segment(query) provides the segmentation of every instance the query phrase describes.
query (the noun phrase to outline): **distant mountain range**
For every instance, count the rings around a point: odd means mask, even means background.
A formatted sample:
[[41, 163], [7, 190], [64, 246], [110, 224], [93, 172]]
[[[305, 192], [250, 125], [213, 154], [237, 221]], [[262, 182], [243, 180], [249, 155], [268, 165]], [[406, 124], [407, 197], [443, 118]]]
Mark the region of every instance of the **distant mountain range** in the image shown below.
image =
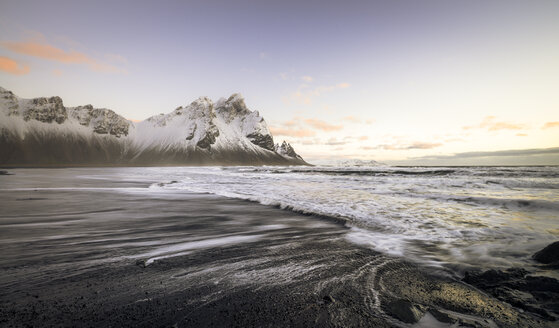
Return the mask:
[[0, 87], [0, 166], [51, 166], [126, 165], [137, 166], [180, 165], [307, 165], [288, 143], [276, 144], [264, 120], [257, 111], [248, 110], [241, 94], [234, 94], [227, 99], [223, 98], [214, 103], [208, 97], [201, 97], [185, 107], [179, 107], [167, 114], [157, 115], [135, 124], [109, 109], [94, 108], [90, 105], [74, 107], [65, 107], [60, 97], [25, 99], [17, 97], [12, 92]]

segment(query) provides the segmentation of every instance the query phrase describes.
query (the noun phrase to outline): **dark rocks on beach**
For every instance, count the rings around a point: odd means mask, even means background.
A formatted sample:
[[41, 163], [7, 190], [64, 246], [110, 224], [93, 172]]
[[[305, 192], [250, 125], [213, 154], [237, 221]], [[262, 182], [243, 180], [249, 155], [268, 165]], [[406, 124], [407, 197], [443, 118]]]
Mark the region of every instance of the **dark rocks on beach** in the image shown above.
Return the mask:
[[323, 298], [324, 305], [325, 304], [330, 304], [335, 302], [335, 300], [332, 296], [328, 295], [325, 295]]
[[550, 277], [536, 276], [529, 275], [527, 271], [521, 268], [511, 268], [506, 270], [490, 270], [483, 272], [470, 271], [466, 273], [463, 281], [489, 293], [499, 299], [525, 311], [535, 314], [547, 320], [556, 321], [559, 317], [559, 281]]
[[442, 312], [437, 309], [433, 308], [430, 308], [428, 311], [434, 318], [441, 322], [446, 323], [454, 323], [459, 321], [459, 319], [457, 318], [455, 318], [446, 313]]
[[7, 172], [9, 171], [4, 170], [0, 170], [0, 176], [3, 175], [12, 175], [12, 173]]
[[140, 259], [135, 262], [136, 265], [142, 267], [142, 268], [146, 268], [148, 266], [147, 262], [148, 261], [144, 259]]
[[408, 323], [415, 323], [419, 321], [424, 315], [424, 311], [418, 306], [407, 300], [399, 299], [388, 303], [384, 306], [384, 310], [388, 312], [392, 316], [403, 322]]
[[465, 273], [464, 282], [474, 285], [479, 288], [485, 289], [500, 285], [501, 284], [512, 279], [521, 279], [529, 273], [521, 268], [511, 268], [504, 271], [498, 270], [488, 270], [484, 272], [469, 271]]
[[534, 260], [544, 264], [555, 264], [559, 266], [559, 241], [557, 241], [547, 246], [543, 249], [535, 253], [532, 257]]

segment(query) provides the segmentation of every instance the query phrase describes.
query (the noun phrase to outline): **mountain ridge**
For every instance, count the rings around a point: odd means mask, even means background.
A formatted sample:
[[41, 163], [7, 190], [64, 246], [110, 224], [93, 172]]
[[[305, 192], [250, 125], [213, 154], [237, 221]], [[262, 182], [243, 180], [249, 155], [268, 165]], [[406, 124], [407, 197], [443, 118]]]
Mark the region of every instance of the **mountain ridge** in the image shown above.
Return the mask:
[[200, 97], [186, 106], [180, 106], [166, 114], [155, 115], [141, 122], [133, 122], [107, 108], [95, 108], [91, 105], [65, 107], [61, 98], [56, 96], [27, 99], [18, 97], [0, 86], [0, 165], [25, 166], [78, 166], [97, 165], [110, 166], [203, 165], [309, 165], [288, 143], [275, 143], [264, 119], [259, 112], [248, 109], [242, 96], [236, 93], [227, 98], [221, 98], [215, 103], [207, 97]]

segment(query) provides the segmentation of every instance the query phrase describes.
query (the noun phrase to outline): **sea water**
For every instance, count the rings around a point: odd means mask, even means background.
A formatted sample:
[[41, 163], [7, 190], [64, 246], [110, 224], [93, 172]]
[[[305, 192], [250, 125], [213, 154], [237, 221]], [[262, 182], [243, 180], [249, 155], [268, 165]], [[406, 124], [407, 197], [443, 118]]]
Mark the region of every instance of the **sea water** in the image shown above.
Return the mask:
[[405, 257], [427, 265], [445, 267], [460, 273], [472, 267], [499, 268], [534, 265], [530, 254], [559, 239], [559, 167], [347, 167], [319, 166], [315, 167], [227, 167], [151, 168], [133, 169], [128, 174], [149, 176], [158, 180], [148, 189], [155, 193], [185, 190], [249, 200], [304, 213], [313, 214], [341, 221], [349, 228], [346, 238], [350, 241], [390, 255]]

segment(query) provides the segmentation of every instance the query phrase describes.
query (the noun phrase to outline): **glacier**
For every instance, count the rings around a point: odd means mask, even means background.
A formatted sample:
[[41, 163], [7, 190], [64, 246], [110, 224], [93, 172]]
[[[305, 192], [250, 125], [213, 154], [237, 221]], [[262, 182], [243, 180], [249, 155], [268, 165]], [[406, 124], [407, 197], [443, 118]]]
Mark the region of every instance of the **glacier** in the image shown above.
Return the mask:
[[137, 123], [126, 119], [112, 110], [88, 105], [73, 107], [65, 107], [60, 97], [44, 97], [29, 99], [20, 98], [10, 91], [0, 87], [0, 165], [21, 166], [86, 166], [90, 165], [149, 166], [184, 165], [309, 165], [286, 141], [276, 144], [264, 119], [259, 112], [248, 109], [241, 94], [234, 94], [227, 98], [221, 98], [215, 103], [207, 97], [200, 97], [188, 105], [179, 107], [170, 113], [156, 115]]

